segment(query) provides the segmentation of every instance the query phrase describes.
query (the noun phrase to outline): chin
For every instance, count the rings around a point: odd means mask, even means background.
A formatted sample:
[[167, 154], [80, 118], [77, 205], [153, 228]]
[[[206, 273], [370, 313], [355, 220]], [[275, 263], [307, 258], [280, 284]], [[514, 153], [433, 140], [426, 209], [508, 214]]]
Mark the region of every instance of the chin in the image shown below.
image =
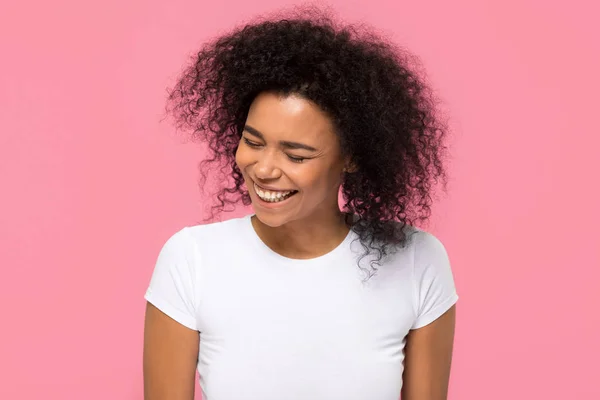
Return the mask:
[[278, 215], [260, 210], [254, 209], [255, 214], [257, 219], [263, 224], [272, 228], [276, 228], [282, 226], [286, 223], [289, 222], [289, 218], [282, 215]]

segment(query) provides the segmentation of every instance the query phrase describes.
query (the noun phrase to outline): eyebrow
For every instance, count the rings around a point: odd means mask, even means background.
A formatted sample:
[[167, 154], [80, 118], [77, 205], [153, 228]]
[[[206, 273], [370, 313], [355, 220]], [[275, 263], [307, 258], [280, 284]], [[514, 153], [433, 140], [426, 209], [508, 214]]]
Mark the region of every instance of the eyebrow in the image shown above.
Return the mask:
[[[283, 147], [290, 149], [302, 149], [307, 150], [313, 152], [317, 152], [317, 149], [311, 146], [302, 143], [286, 141], [280, 141], [279, 144]], [[244, 125], [244, 131], [246, 131], [250, 134], [263, 140], [264, 140], [264, 135], [259, 131], [248, 125]]]

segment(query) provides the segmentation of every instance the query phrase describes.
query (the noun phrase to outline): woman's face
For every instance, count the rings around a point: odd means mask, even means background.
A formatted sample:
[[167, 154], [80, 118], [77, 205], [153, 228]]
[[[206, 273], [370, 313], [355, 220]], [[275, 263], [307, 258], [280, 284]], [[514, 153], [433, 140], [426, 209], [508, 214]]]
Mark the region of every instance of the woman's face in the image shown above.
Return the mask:
[[244, 177], [257, 218], [263, 223], [272, 227], [278, 227], [290, 222], [310, 218], [330, 217], [339, 212], [338, 203], [338, 195], [344, 163], [338, 139], [330, 119], [316, 104], [295, 95], [285, 97], [272, 93], [264, 93], [256, 97], [250, 108], [246, 123], [236, 156], [236, 162]]

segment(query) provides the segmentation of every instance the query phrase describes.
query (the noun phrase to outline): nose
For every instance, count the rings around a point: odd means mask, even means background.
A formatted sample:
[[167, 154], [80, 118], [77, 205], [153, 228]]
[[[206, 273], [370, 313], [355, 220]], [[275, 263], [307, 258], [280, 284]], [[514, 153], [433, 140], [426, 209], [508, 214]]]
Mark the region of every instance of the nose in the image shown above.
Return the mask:
[[277, 167], [276, 162], [275, 155], [270, 152], [263, 152], [260, 156], [255, 164], [254, 168], [255, 176], [262, 180], [270, 180], [279, 178], [281, 175], [281, 170]]

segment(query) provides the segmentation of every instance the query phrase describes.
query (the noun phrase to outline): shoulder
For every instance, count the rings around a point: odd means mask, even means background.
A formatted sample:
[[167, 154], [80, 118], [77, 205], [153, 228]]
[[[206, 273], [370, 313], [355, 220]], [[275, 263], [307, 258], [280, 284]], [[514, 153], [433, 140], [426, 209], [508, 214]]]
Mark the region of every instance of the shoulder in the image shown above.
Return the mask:
[[401, 230], [404, 235], [404, 240], [400, 246], [394, 248], [393, 253], [402, 255], [406, 257], [412, 257], [414, 262], [418, 264], [423, 263], [431, 262], [437, 259], [443, 259], [447, 258], [447, 251], [441, 240], [433, 234], [427, 231], [412, 225], [403, 225], [395, 221], [396, 229]]
[[186, 226], [170, 236], [164, 245], [162, 251], [165, 254], [176, 255], [180, 257], [188, 257], [196, 256], [199, 250], [218, 250], [219, 248], [228, 246], [234, 236], [241, 235], [244, 230], [247, 217], [233, 219], [205, 224]]
[[431, 233], [419, 229], [415, 229], [409, 240], [412, 248], [412, 270], [414, 290], [414, 299], [416, 318], [411, 329], [417, 329], [434, 321], [450, 308], [458, 299], [453, 273], [449, 257], [445, 247], [439, 239]]
[[454, 291], [454, 279], [449, 256], [446, 248], [439, 238], [431, 233], [421, 229], [415, 228], [411, 228], [411, 232], [407, 237], [407, 246], [410, 250], [412, 257], [412, 265], [413, 277], [416, 281], [417, 286], [424, 286], [431, 289], [430, 285], [439, 285], [445, 287], [450, 291]]
[[439, 238], [432, 233], [417, 227], [409, 225], [405, 225], [402, 229], [405, 235], [405, 239], [402, 245], [391, 253], [392, 264], [405, 266], [410, 268], [416, 277], [424, 273], [435, 274], [444, 273], [450, 269], [450, 260], [445, 246]]
[[433, 234], [424, 230], [414, 227], [409, 227], [409, 230], [407, 234], [407, 246], [412, 250], [414, 258], [415, 265], [419, 265], [435, 263], [448, 263], [448, 254], [446, 248], [439, 238]]
[[189, 226], [183, 229], [188, 237], [188, 239], [196, 243], [223, 244], [225, 239], [231, 240], [232, 235], [238, 235], [242, 233], [248, 218], [248, 217], [235, 218], [223, 221], [222, 221], [199, 225]]
[[188, 270], [192, 272], [197, 270], [204, 260], [212, 254], [225, 254], [225, 252], [230, 246], [232, 237], [240, 232], [243, 227], [243, 218], [238, 218], [220, 222], [216, 222], [207, 224], [186, 226], [170, 236], [163, 245], [159, 253], [155, 269], [160, 271], [164, 270], [172, 271], [177, 270], [182, 273]]

